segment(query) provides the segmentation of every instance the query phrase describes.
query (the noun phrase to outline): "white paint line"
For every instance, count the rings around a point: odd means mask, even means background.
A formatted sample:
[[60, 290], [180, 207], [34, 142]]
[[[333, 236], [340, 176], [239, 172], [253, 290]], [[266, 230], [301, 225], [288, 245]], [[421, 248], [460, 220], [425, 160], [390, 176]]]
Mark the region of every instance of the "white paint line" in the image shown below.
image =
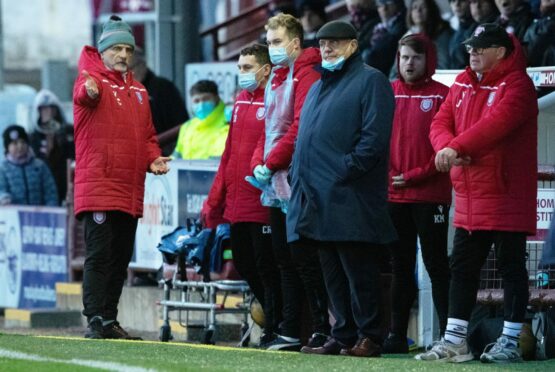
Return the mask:
[[71, 359], [71, 360], [51, 358], [38, 355], [29, 354], [0, 348], [0, 358], [3, 358], [44, 362], [58, 363], [71, 364], [94, 368], [117, 372], [152, 372], [157, 370], [132, 366], [114, 362], [108, 362], [77, 359]]

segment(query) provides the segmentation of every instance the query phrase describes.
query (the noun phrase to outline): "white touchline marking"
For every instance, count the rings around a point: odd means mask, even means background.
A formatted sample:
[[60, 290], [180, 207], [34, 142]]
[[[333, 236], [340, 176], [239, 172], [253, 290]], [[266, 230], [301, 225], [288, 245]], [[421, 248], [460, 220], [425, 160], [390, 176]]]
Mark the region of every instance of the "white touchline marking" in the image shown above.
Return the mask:
[[38, 355], [29, 354], [0, 348], [0, 357], [11, 359], [26, 360], [44, 362], [50, 362], [79, 365], [89, 367], [118, 372], [153, 372], [157, 370], [132, 366], [114, 362], [108, 362], [77, 359], [70, 359], [70, 360], [45, 357]]

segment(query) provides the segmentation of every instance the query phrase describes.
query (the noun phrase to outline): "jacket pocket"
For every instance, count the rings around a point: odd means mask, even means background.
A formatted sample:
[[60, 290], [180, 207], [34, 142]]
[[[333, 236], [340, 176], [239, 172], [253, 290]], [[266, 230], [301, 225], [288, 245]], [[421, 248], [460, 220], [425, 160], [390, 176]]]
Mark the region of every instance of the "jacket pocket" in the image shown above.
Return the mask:
[[470, 184], [466, 186], [471, 190], [473, 195], [481, 196], [494, 195], [505, 193], [507, 189], [504, 174], [504, 167], [502, 155], [498, 153], [491, 153], [477, 160], [475, 164], [471, 165], [469, 169], [471, 176], [469, 180]]

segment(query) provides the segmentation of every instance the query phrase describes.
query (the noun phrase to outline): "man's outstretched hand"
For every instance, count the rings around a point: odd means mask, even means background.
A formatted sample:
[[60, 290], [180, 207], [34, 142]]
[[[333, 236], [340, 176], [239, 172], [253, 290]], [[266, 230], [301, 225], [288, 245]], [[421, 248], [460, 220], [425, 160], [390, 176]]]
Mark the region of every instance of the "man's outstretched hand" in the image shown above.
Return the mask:
[[149, 168], [152, 173], [156, 175], [162, 175], [167, 173], [170, 169], [169, 164], [167, 164], [171, 161], [171, 157], [163, 157], [161, 156], [157, 158], [151, 163]]
[[84, 85], [87, 92], [87, 94], [91, 99], [95, 99], [97, 98], [99, 94], [99, 90], [97, 85], [95, 81], [86, 70], [83, 70], [81, 74], [86, 80], [85, 81]]

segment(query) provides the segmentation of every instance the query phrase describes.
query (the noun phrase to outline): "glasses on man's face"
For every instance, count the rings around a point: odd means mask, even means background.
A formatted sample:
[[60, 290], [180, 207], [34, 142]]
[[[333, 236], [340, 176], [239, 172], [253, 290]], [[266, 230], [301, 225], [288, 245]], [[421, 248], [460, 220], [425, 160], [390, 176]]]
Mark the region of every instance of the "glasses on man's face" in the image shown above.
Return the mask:
[[481, 55], [485, 54], [484, 53], [487, 49], [498, 48], [498, 46], [493, 45], [489, 47], [483, 48], [475, 48], [469, 45], [465, 45], [466, 50], [468, 54]]

